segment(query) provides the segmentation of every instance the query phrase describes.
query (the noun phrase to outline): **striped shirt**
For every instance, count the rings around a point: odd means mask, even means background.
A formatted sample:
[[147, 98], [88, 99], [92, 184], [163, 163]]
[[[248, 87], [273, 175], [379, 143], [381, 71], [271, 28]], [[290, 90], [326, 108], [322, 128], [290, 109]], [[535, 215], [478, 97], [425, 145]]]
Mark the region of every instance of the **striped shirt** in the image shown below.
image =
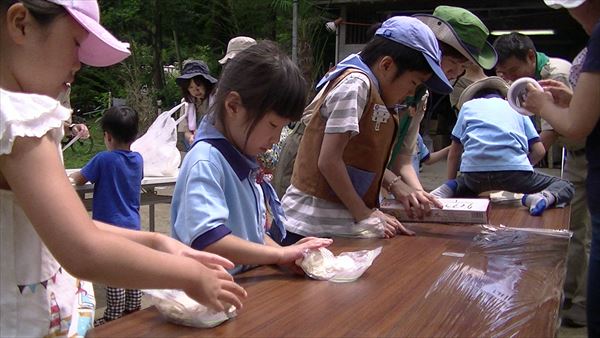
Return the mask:
[[[290, 185], [282, 199], [282, 205], [285, 211], [287, 219], [285, 223], [287, 230], [304, 236], [327, 236], [331, 235], [344, 236], [375, 237], [376, 233], [368, 228], [364, 229], [354, 222], [352, 215], [343, 204], [327, 201], [305, 193]], [[345, 78], [334, 88], [328, 93], [320, 110], [320, 114], [326, 122], [325, 134], [345, 133], [350, 132], [353, 137], [359, 133], [359, 121], [365, 109], [370, 89], [370, 82], [367, 76], [361, 73], [352, 73]]]

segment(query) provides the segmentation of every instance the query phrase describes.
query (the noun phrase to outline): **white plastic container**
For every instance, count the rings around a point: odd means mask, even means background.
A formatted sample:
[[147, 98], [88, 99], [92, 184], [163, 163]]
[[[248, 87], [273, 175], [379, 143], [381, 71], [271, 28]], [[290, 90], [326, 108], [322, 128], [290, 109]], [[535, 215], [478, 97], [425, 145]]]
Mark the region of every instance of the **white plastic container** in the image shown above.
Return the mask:
[[535, 79], [527, 77], [521, 78], [512, 83], [508, 91], [507, 99], [511, 107], [521, 114], [529, 116], [535, 115], [533, 113], [527, 110], [522, 106], [525, 101], [527, 97], [527, 84], [531, 83], [535, 87], [540, 90], [544, 90]]

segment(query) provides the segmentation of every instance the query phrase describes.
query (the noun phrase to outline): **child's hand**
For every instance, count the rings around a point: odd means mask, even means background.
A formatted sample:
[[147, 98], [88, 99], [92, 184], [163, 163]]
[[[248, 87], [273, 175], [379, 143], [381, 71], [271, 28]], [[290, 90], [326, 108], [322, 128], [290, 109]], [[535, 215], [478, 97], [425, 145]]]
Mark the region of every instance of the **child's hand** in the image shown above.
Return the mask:
[[79, 135], [81, 140], [82, 139], [88, 139], [90, 136], [89, 130], [85, 124], [74, 124], [71, 128], [71, 135], [74, 136]]
[[311, 237], [306, 237], [291, 246], [281, 247], [281, 256], [277, 264], [280, 265], [284, 265], [287, 263], [293, 262], [297, 259], [302, 258], [305, 251], [316, 249], [329, 246], [333, 242], [332, 239], [321, 238]]
[[392, 193], [397, 201], [401, 202], [410, 217], [415, 217], [422, 219], [424, 215], [429, 215], [431, 211], [431, 205], [441, 209], [444, 206], [434, 196], [422, 190], [418, 190], [407, 185], [403, 182], [399, 182], [392, 187]]
[[402, 225], [400, 221], [398, 221], [395, 217], [376, 209], [371, 213], [370, 217], [375, 217], [385, 221], [384, 228], [386, 238], [390, 238], [395, 237], [396, 234], [414, 236], [415, 234], [413, 231], [409, 230]]
[[233, 277], [219, 265], [215, 265], [213, 268], [198, 264], [198, 279], [191, 285], [183, 290], [186, 294], [200, 303], [216, 311], [226, 311], [228, 306], [232, 305], [239, 309], [243, 307], [241, 300], [246, 298], [247, 294], [245, 290], [233, 281]]

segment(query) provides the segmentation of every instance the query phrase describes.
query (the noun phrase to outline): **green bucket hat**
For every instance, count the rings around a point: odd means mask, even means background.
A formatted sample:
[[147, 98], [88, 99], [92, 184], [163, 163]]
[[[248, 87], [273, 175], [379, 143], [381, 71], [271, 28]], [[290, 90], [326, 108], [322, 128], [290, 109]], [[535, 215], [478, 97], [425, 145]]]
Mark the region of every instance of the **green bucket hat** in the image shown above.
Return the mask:
[[432, 15], [426, 14], [416, 14], [414, 16], [426, 24], [436, 35], [437, 39], [449, 45], [457, 50], [469, 60], [488, 70], [492, 69], [497, 63], [497, 55], [495, 50], [490, 43], [486, 42], [490, 32], [480, 19], [468, 10], [459, 7], [447, 6], [437, 6]]

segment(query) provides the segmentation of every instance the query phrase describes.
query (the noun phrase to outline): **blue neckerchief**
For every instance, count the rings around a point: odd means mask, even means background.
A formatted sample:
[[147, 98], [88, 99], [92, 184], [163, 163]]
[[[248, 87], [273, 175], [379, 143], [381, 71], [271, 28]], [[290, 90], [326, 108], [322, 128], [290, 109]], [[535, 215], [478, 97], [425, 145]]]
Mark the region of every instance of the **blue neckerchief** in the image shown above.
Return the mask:
[[[220, 152], [232, 168], [241, 181], [248, 178], [251, 173], [256, 173], [260, 169], [257, 161], [244, 155], [227, 140], [207, 119], [203, 119], [197, 132], [198, 136], [192, 145], [193, 148], [199, 142], [203, 141], [212, 145]], [[279, 230], [284, 240], [286, 234], [285, 227], [281, 218], [286, 218], [284, 211], [274, 189], [267, 180], [262, 180], [260, 185], [266, 200], [273, 216], [273, 223]]]
[[327, 73], [318, 83], [316, 87], [319, 90], [322, 86], [338, 77], [342, 73], [346, 70], [350, 68], [358, 69], [362, 71], [367, 74], [367, 75], [374, 84], [379, 93], [379, 86], [378, 81], [376, 77], [372, 72], [368, 65], [364, 63], [359, 54], [351, 54], [343, 60], [336, 65], [335, 69]]

